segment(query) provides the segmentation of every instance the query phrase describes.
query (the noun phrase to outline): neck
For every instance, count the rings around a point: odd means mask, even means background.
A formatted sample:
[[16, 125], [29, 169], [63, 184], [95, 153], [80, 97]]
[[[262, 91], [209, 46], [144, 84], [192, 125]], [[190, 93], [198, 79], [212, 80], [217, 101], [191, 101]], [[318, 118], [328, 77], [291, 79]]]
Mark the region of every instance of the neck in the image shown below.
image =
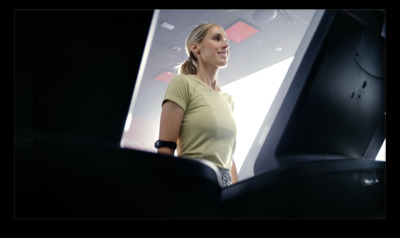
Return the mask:
[[197, 71], [196, 76], [199, 78], [206, 84], [214, 90], [216, 91], [220, 91], [220, 90], [217, 84], [217, 76], [218, 68], [207, 69], [203, 67], [199, 67]]

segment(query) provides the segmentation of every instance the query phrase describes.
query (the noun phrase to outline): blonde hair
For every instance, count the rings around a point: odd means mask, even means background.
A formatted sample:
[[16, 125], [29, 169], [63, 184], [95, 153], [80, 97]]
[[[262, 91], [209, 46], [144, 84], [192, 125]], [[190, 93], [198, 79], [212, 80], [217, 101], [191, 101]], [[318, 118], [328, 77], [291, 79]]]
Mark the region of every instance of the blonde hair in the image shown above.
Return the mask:
[[207, 32], [207, 30], [213, 26], [218, 26], [217, 24], [211, 23], [204, 23], [194, 28], [187, 38], [186, 40], [185, 47], [186, 52], [188, 57], [188, 59], [183, 62], [179, 67], [179, 74], [186, 74], [184, 75], [192, 74], [196, 74], [197, 72], [197, 59], [193, 53], [190, 49], [190, 45], [194, 43], [201, 43], [203, 40]]

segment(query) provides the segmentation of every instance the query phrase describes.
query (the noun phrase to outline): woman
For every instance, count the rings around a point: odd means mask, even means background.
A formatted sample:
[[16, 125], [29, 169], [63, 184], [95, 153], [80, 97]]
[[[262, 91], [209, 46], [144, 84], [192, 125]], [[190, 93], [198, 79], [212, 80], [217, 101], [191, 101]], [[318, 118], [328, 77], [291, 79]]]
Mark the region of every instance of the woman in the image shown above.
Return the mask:
[[237, 129], [233, 114], [233, 101], [230, 95], [220, 89], [217, 82], [217, 75], [219, 68], [227, 67], [229, 52], [229, 44], [224, 30], [221, 26], [210, 23], [205, 23], [195, 28], [188, 37], [186, 41], [186, 51], [189, 57], [180, 67], [179, 73], [170, 82], [163, 101], [160, 123], [159, 139], [155, 145], [159, 153], [173, 155], [177, 147], [178, 156], [185, 157], [206, 159], [214, 163], [220, 170], [223, 177], [224, 187], [237, 182], [237, 170], [232, 156], [235, 150]]

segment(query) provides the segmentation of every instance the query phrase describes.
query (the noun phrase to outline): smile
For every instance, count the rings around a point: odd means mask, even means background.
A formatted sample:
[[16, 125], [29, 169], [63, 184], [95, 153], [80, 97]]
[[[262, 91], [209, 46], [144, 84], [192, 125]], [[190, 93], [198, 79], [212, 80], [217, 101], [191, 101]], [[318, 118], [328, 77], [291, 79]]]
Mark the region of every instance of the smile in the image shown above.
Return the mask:
[[218, 52], [218, 53], [221, 57], [226, 58], [228, 57], [228, 52]]

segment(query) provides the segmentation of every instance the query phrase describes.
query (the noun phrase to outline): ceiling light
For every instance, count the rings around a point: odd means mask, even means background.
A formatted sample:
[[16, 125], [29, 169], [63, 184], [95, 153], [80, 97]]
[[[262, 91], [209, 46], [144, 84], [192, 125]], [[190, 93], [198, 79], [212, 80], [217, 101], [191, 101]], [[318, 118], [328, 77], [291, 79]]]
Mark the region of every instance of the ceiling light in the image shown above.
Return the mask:
[[165, 22], [164, 21], [161, 25], [161, 27], [162, 27], [169, 30], [173, 30], [175, 27], [175, 25]]
[[172, 50], [174, 53], [178, 53], [181, 52], [181, 48], [176, 46], [172, 48]]
[[260, 22], [267, 22], [272, 20], [276, 17], [277, 13], [277, 11], [275, 10], [256, 10], [253, 14], [253, 19]]

